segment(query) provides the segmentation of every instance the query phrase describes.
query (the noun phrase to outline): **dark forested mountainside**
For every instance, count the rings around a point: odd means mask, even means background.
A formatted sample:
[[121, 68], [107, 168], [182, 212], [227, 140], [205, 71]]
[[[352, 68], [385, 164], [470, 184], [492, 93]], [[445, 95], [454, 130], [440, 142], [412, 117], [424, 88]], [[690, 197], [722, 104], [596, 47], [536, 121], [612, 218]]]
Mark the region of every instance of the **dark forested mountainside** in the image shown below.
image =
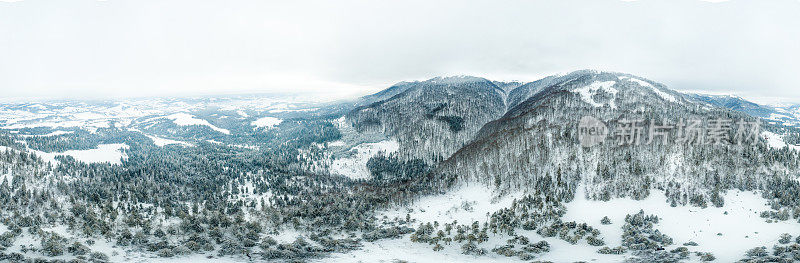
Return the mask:
[[[661, 142], [662, 137], [656, 137], [656, 143], [643, 143], [652, 131], [643, 131], [642, 145], [617, 145], [613, 140], [591, 148], [582, 147], [577, 140], [578, 125], [582, 117], [590, 116], [606, 122], [612, 135], [618, 125], [628, 120], [643, 120], [643, 125], [669, 123], [692, 119], [711, 120], [725, 119], [747, 122], [758, 121], [755, 117], [722, 108], [712, 108], [681, 94], [665, 89], [662, 85], [624, 74], [578, 71], [553, 80], [535, 95], [511, 109], [505, 116], [484, 126], [471, 144], [463, 148], [440, 165], [428, 180], [435, 183], [477, 180], [504, 189], [533, 189], [569, 202], [578, 184], [584, 184], [589, 198], [608, 199], [614, 197], [645, 198], [651, 188], [666, 189], [673, 204], [722, 205], [718, 192], [733, 188], [751, 190], [756, 189], [768, 191], [775, 181], [795, 178], [799, 162], [797, 153], [787, 149], [772, 149], [761, 136], [754, 136], [744, 144], [706, 144], [694, 142]], [[744, 131], [737, 127], [730, 127], [731, 135]], [[668, 137], [677, 138], [676, 130], [670, 130]]]
[[752, 116], [762, 118], [769, 118], [771, 114], [776, 113], [776, 109], [773, 107], [757, 104], [746, 100], [740, 97], [727, 95], [714, 95], [692, 94], [686, 94], [687, 97], [700, 101], [706, 102], [715, 106], [726, 108], [745, 113]]
[[489, 80], [473, 77], [450, 77], [446, 78], [436, 78], [421, 82], [403, 83], [393, 86], [390, 90], [398, 89], [401, 84], [404, 91], [392, 96], [355, 109], [347, 115], [347, 120], [361, 133], [377, 132], [396, 138], [400, 145], [398, 154], [401, 160], [411, 160], [418, 159], [428, 163], [435, 163], [446, 158], [467, 143], [484, 124], [502, 115], [505, 110], [505, 91]]
[[781, 126], [796, 128], [800, 125], [800, 105], [778, 105], [774, 106], [758, 104], [737, 96], [727, 95], [685, 94], [687, 97], [704, 102], [716, 107], [721, 107], [744, 113], [754, 117], [760, 118], [765, 122]]

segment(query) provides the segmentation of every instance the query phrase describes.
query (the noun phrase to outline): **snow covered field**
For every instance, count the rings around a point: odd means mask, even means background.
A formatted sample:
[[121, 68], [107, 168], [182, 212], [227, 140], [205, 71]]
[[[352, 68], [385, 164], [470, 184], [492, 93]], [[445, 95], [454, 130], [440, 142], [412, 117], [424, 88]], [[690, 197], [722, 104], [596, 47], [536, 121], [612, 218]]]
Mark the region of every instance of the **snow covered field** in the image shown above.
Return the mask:
[[645, 81], [637, 78], [629, 77], [621, 77], [620, 79], [634, 82], [644, 87], [648, 87], [652, 89], [654, 93], [655, 93], [660, 97], [670, 102], [678, 102], [678, 100], [672, 95], [664, 92], [660, 90], [648, 82]]
[[175, 140], [163, 138], [158, 137], [147, 134], [137, 129], [135, 129], [131, 128], [130, 131], [138, 132], [145, 136], [146, 137], [152, 140], [155, 145], [161, 147], [172, 144], [175, 144], [188, 147], [193, 147], [194, 145], [190, 143], [182, 141]]
[[196, 117], [190, 114], [184, 113], [175, 113], [167, 116], [152, 118], [153, 119], [157, 119], [164, 118], [172, 120], [176, 125], [183, 126], [191, 126], [195, 125], [202, 126], [206, 126], [210, 128], [215, 131], [225, 134], [230, 134], [230, 131], [213, 125], [206, 120], [196, 118]]
[[278, 113], [312, 111], [317, 110], [312, 105], [331, 100], [331, 98], [317, 98], [313, 96], [237, 96], [221, 98], [160, 98], [126, 99], [111, 101], [96, 102], [76, 101], [53, 101], [33, 103], [0, 103], [0, 129], [12, 130], [29, 128], [46, 127], [55, 129], [62, 128], [78, 128], [93, 132], [100, 128], [109, 128], [112, 124], [118, 127], [130, 126], [134, 121], [147, 117], [156, 116], [173, 120], [178, 125], [200, 125], [207, 126], [219, 132], [229, 134], [229, 130], [211, 125], [208, 121], [198, 118], [190, 113], [211, 108], [224, 110], [245, 118], [251, 115], [265, 112]]
[[251, 122], [251, 125], [255, 126], [258, 128], [273, 128], [283, 122], [283, 120], [278, 118], [272, 117], [263, 117]]
[[[177, 256], [170, 258], [159, 257], [153, 253], [149, 253], [118, 246], [107, 240], [102, 239], [94, 239], [95, 243], [91, 245], [86, 246], [94, 252], [101, 252], [108, 256], [110, 262], [129, 262], [134, 263], [157, 262], [221, 262], [225, 263], [242, 262], [245, 259], [229, 257], [219, 257], [209, 252], [202, 254], [194, 254], [186, 256]], [[23, 252], [21, 247], [38, 247], [41, 241], [40, 238], [31, 235], [26, 227], [19, 237], [16, 238], [12, 246], [4, 250], [5, 253], [20, 253], [31, 258], [39, 258], [58, 259], [67, 261], [76, 258], [68, 253], [55, 257], [44, 257], [41, 253], [28, 250]], [[58, 226], [42, 228], [43, 231], [55, 233], [63, 237], [74, 238], [80, 238], [74, 234], [66, 227], [68, 226]], [[9, 231], [6, 225], [0, 223], [0, 235]]]
[[514, 199], [518, 199], [522, 197], [522, 192], [513, 193], [497, 199], [493, 190], [479, 183], [472, 183], [451, 191], [443, 195], [431, 196], [427, 196], [422, 198], [409, 207], [400, 207], [380, 213], [378, 217], [386, 216], [391, 219], [396, 217], [403, 218], [408, 214], [413, 218], [423, 222], [451, 222], [454, 220], [465, 223], [476, 221], [487, 221], [486, 212], [493, 212], [504, 207], [509, 207]]
[[[759, 214], [770, 209], [765, 200], [756, 193], [752, 192], [730, 191], [724, 195], [725, 205], [720, 208], [713, 207], [703, 208], [687, 206], [669, 207], [663, 191], [653, 190], [648, 198], [640, 201], [620, 198], [605, 202], [601, 201], [591, 201], [584, 198], [577, 198], [573, 202], [566, 204], [567, 212], [564, 220], [588, 223], [601, 230], [606, 242], [609, 247], [620, 246], [622, 231], [621, 227], [627, 214], [633, 214], [642, 210], [647, 214], [655, 214], [662, 220], [654, 227], [674, 239], [675, 243], [670, 249], [691, 241], [698, 243], [697, 247], [689, 247], [693, 251], [711, 252], [718, 258], [717, 262], [733, 262], [742, 258], [747, 250], [759, 246], [776, 243], [781, 233], [794, 231], [793, 235], [800, 233], [800, 224], [793, 220], [771, 223], [767, 223]], [[611, 219], [612, 225], [601, 225], [600, 221], [604, 215]], [[583, 196], [580, 191], [575, 197]]]
[[100, 144], [96, 149], [82, 150], [72, 150], [56, 153], [48, 153], [40, 151], [32, 151], [43, 159], [50, 162], [55, 163], [55, 156], [62, 155], [66, 155], [71, 156], [77, 160], [87, 163], [101, 163], [106, 162], [112, 164], [121, 164], [121, 160], [127, 158], [127, 155], [121, 150], [129, 147], [124, 144]]
[[574, 89], [572, 92], [579, 94], [582, 100], [586, 102], [595, 107], [602, 107], [606, 103], [599, 103], [594, 100], [594, 96], [599, 92], [603, 92], [612, 96], [612, 98], [608, 100], [607, 104], [612, 108], [616, 108], [613, 97], [617, 94], [618, 90], [612, 87], [616, 84], [616, 81], [608, 81], [600, 82], [598, 81], [584, 87]]
[[764, 131], [763, 133], [762, 131], [762, 136], [766, 139], [770, 147], [777, 149], [782, 149], [780, 148], [788, 147], [791, 149], [796, 150], [800, 150], [800, 146], [788, 144], [783, 140], [782, 136], [768, 131]]
[[390, 140], [373, 143], [364, 143], [354, 147], [351, 150], [351, 156], [334, 160], [331, 164], [330, 169], [331, 173], [348, 177], [354, 179], [367, 179], [371, 177], [371, 175], [366, 165], [370, 158], [376, 155], [380, 152], [387, 154], [395, 152], [399, 149], [399, 144], [395, 141], [391, 141]]
[[158, 137], [144, 134], [146, 135], [145, 136], [151, 139], [155, 145], [161, 147], [172, 144], [176, 144], [178, 145], [190, 147], [195, 146], [192, 144], [187, 142], [168, 139]]
[[[699, 245], [688, 248], [693, 252], [712, 252], [717, 258], [716, 262], [733, 262], [743, 258], [746, 251], [758, 246], [775, 244], [782, 233], [795, 231], [791, 235], [797, 235], [800, 230], [800, 224], [791, 220], [782, 222], [768, 223], [759, 216], [760, 212], [770, 210], [764, 198], [753, 192], [730, 191], [725, 194], [725, 206], [720, 208], [713, 207], [703, 208], [688, 206], [670, 207], [662, 191], [653, 190], [648, 198], [640, 201], [620, 197], [609, 201], [593, 201], [583, 198], [583, 191], [578, 192], [574, 201], [566, 204], [567, 213], [562, 220], [588, 224], [600, 230], [608, 248], [621, 245], [622, 227], [626, 215], [638, 213], [641, 209], [647, 214], [655, 214], [661, 219], [654, 228], [673, 238], [675, 244], [665, 249], [674, 249], [687, 242], [695, 241]], [[460, 187], [442, 195], [424, 197], [409, 206], [403, 206], [381, 212], [378, 217], [403, 218], [408, 214], [419, 222], [450, 222], [457, 220], [462, 223], [487, 221], [486, 214], [510, 206], [513, 199], [521, 197], [523, 193], [513, 193], [497, 199], [490, 188], [477, 184]], [[481, 257], [462, 255], [458, 245], [445, 246], [443, 251], [433, 251], [430, 245], [410, 242], [409, 234], [400, 239], [381, 240], [371, 243], [365, 243], [363, 249], [334, 255], [319, 262], [393, 262], [398, 259], [413, 262], [523, 262], [516, 258], [505, 257], [492, 253]], [[605, 255], [596, 253], [599, 247], [590, 246], [584, 240], [574, 245], [557, 238], [545, 238], [532, 231], [521, 230], [517, 233], [526, 236], [534, 243], [545, 239], [551, 246], [550, 252], [540, 255], [536, 260], [559, 262], [620, 262], [633, 256], [629, 254], [619, 255]], [[503, 245], [508, 236], [490, 234], [490, 240], [480, 246], [489, 249]], [[607, 215], [613, 224], [604, 225], [599, 222]], [[700, 262], [693, 254], [687, 262]]]

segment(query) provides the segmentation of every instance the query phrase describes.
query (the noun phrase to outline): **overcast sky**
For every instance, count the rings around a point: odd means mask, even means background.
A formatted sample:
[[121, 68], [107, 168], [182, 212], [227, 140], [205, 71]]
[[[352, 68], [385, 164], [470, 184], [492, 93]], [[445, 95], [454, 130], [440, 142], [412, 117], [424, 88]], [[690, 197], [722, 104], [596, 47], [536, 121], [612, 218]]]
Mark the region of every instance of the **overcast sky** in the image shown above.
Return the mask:
[[90, 1], [0, 0], [0, 98], [23, 97], [116, 97], [197, 94], [324, 91], [339, 96], [353, 96], [376, 91], [398, 81], [424, 79], [441, 75], [474, 75], [499, 80], [532, 80], [554, 73], [588, 68], [631, 73], [667, 84], [674, 89], [732, 93], [763, 102], [800, 100], [800, 0], [734, 0], [715, 3], [697, 0], [477, 1], [240, 1], [202, 1], [128, 0]]

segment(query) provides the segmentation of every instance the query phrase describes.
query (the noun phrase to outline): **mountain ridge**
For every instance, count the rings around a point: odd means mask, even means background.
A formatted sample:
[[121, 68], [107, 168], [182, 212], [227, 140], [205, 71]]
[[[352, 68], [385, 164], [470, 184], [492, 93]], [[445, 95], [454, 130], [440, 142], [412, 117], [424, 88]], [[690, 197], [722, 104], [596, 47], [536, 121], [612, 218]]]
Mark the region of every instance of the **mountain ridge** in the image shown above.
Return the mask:
[[[759, 118], [734, 109], [708, 103], [689, 95], [669, 89], [665, 85], [630, 74], [589, 70], [579, 70], [567, 74], [548, 77], [521, 85], [508, 91], [504, 110], [497, 110], [501, 103], [494, 103], [492, 107], [495, 111], [479, 121], [472, 122], [471, 127], [481, 127], [458, 138], [461, 146], [438, 152], [438, 157], [430, 160], [431, 172], [416, 179], [418, 185], [432, 185], [432, 192], [439, 192], [461, 183], [476, 181], [496, 188], [501, 192], [518, 190], [537, 191], [566, 202], [573, 198], [579, 184], [586, 188], [587, 197], [604, 200], [614, 197], [631, 197], [637, 200], [648, 196], [650, 187], [665, 190], [672, 204], [721, 205], [720, 192], [729, 188], [770, 190], [772, 179], [766, 174], [785, 174], [798, 169], [797, 159], [776, 156], [797, 156], [796, 152], [785, 153], [778, 149], [770, 149], [764, 138], [757, 134], [749, 146], [733, 145], [717, 148], [707, 145], [666, 144], [619, 147], [604, 144], [593, 149], [583, 149], [578, 143], [576, 136], [577, 124], [582, 116], [592, 116], [612, 127], [627, 119], [641, 119], [654, 122], [675, 121], [682, 119], [702, 119], [707, 120], [723, 118], [741, 121], [754, 121]], [[420, 127], [416, 121], [403, 124], [409, 127], [405, 131], [413, 137], [437, 137], [441, 131], [415, 135]], [[455, 97], [447, 96], [438, 99], [452, 102], [476, 98], [467, 92]], [[720, 189], [708, 189], [702, 185], [712, 185], [713, 179], [729, 182]], [[399, 113], [384, 109], [382, 119], [395, 119]], [[422, 102], [417, 101], [394, 110], [413, 108]], [[467, 107], [462, 109], [473, 114], [481, 110]], [[413, 146], [406, 149], [412, 152], [423, 148]], [[446, 87], [452, 91], [462, 88], [456, 85]], [[446, 141], [451, 138], [444, 135], [440, 141]], [[714, 158], [708, 157], [709, 152], [716, 154]], [[672, 167], [666, 171], [661, 167]]]

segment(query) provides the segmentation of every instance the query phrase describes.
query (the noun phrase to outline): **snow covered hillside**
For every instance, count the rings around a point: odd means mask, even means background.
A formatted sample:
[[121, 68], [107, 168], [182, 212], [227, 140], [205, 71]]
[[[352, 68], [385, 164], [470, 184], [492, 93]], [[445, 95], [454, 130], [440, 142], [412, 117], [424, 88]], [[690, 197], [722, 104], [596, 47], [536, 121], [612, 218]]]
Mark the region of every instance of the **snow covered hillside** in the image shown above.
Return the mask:
[[[379, 154], [390, 154], [396, 152], [400, 145], [395, 141], [380, 141], [382, 142], [360, 144], [352, 148], [349, 152], [349, 156], [346, 156], [333, 160], [330, 166], [331, 173], [344, 176], [353, 179], [367, 179], [371, 178], [371, 174], [367, 166], [367, 162], [373, 157]], [[331, 142], [335, 145], [337, 142]]]
[[[624, 73], [581, 70], [528, 83], [491, 81], [480, 77], [458, 76], [399, 83], [380, 92], [350, 101], [324, 103], [256, 95], [189, 98], [157, 98], [96, 102], [0, 103], [0, 261], [51, 260], [105, 262], [290, 262], [740, 262], [793, 262], [800, 253], [800, 131], [768, 120], [778, 115], [758, 116], [773, 110], [736, 99], [683, 94], [654, 81]], [[760, 130], [734, 125], [725, 131], [656, 131], [692, 119], [712, 120], [731, 119], [730, 124], [757, 123]], [[593, 146], [583, 145], [580, 140], [587, 116], [609, 136]], [[724, 139], [708, 144], [704, 140], [753, 130], [757, 132], [736, 144]], [[623, 128], [640, 124], [640, 134], [626, 135]], [[695, 134], [694, 140], [676, 140], [666, 136]]]
[[[663, 191], [654, 191], [648, 198], [641, 200], [618, 198], [607, 201], [597, 201], [584, 198], [584, 191], [579, 191], [575, 200], [565, 204], [565, 213], [562, 219], [566, 222], [586, 223], [597, 229], [604, 241], [603, 246], [614, 248], [624, 246], [623, 234], [627, 216], [636, 214], [640, 211], [657, 216], [660, 222], [655, 227], [673, 240], [671, 245], [664, 247], [667, 251], [686, 248], [691, 252], [683, 261], [690, 262], [704, 261], [696, 252], [713, 254], [718, 262], [733, 262], [746, 257], [749, 250], [764, 245], [768, 247], [781, 244], [778, 240], [790, 230], [800, 228], [800, 222], [772, 222], [761, 217], [760, 211], [769, 210], [768, 202], [756, 192], [735, 190], [725, 194], [726, 204], [721, 207], [704, 208], [684, 206], [673, 207], [668, 204]], [[490, 188], [476, 184], [468, 184], [454, 189], [446, 194], [424, 197], [409, 205], [396, 207], [379, 213], [378, 217], [388, 221], [397, 218], [412, 218], [414, 225], [437, 222], [443, 224], [456, 221], [470, 224], [477, 221], [480, 226], [490, 221], [487, 215], [509, 207], [525, 195], [520, 192], [499, 196]], [[433, 262], [453, 260], [461, 262], [526, 262], [520, 258], [497, 255], [476, 256], [464, 254], [460, 245], [445, 245], [439, 252], [429, 244], [409, 241], [410, 234], [400, 238], [377, 241], [366, 245], [360, 250], [335, 255], [320, 262], [404, 261], [413, 262]], [[544, 236], [536, 231], [521, 230], [513, 235], [498, 233], [489, 235], [487, 240], [478, 245], [489, 251], [508, 245], [507, 240], [522, 236], [532, 243], [543, 241], [549, 243], [549, 250], [536, 256], [536, 260], [542, 261], [561, 262], [583, 261], [588, 262], [619, 262], [639, 259], [633, 251], [617, 254], [599, 254], [600, 247], [582, 242], [572, 243], [556, 237]], [[794, 237], [799, 233], [791, 233]]]

